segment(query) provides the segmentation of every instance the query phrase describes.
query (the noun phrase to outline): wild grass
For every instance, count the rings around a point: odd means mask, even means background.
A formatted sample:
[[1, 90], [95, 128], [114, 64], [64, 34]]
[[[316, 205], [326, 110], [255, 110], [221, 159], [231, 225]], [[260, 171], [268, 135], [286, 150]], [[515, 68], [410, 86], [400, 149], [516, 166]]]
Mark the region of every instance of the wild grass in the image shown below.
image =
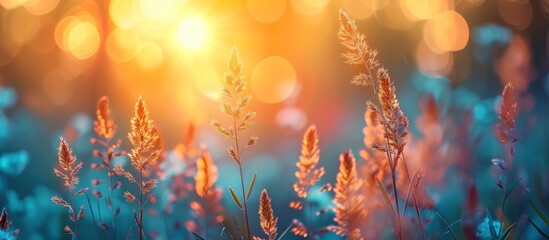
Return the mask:
[[78, 175], [77, 175], [82, 168], [82, 162], [77, 162], [77, 160], [68, 144], [64, 138], [60, 138], [60, 143], [58, 149], [58, 167], [53, 169], [56, 176], [63, 180], [65, 188], [69, 194], [69, 201], [67, 201], [61, 197], [54, 196], [50, 199], [55, 203], [69, 209], [69, 218], [73, 223], [73, 228], [66, 226], [64, 227], [64, 231], [75, 239], [79, 239], [78, 230], [78, 223], [84, 216], [84, 208], [82, 205], [76, 213], [75, 197], [84, 195], [87, 192], [88, 188], [82, 188], [76, 191], [74, 190], [80, 181]]
[[[340, 24], [338, 34], [340, 42], [347, 50], [343, 55], [344, 59], [347, 64], [360, 66], [366, 70], [361, 70], [351, 79], [351, 84], [359, 86], [371, 86], [375, 95], [378, 97], [379, 107], [372, 102], [368, 102], [367, 108], [373, 112], [379, 117], [378, 121], [382, 127], [382, 135], [384, 139], [384, 143], [380, 144], [376, 142], [370, 143], [372, 148], [377, 150], [386, 154], [386, 158], [389, 166], [392, 181], [391, 184], [393, 189], [394, 205], [390, 202], [390, 197], [381, 180], [374, 175], [374, 179], [383, 195], [387, 205], [391, 210], [395, 225], [395, 231], [398, 235], [400, 240], [404, 238], [404, 232], [403, 221], [400, 208], [397, 186], [397, 174], [399, 163], [401, 161], [409, 183], [411, 178], [404, 156], [404, 151], [407, 143], [408, 129], [408, 120], [401, 110], [394, 84], [390, 78], [387, 70], [382, 66], [377, 57], [378, 51], [369, 47], [365, 34], [359, 32], [355, 22], [342, 10], [340, 10], [339, 19]], [[421, 224], [421, 219], [415, 194], [412, 194], [412, 198], [415, 204], [418, 220]], [[414, 185], [410, 184], [410, 187], [417, 187], [419, 182]]]
[[[260, 223], [261, 227], [266, 235], [267, 235], [269, 240], [276, 240], [277, 232], [277, 226], [278, 218], [274, 218], [274, 212], [272, 206], [271, 199], [268, 194], [267, 190], [263, 189], [260, 196], [259, 207], [259, 215]], [[262, 238], [253, 236], [255, 237], [253, 238], [258, 240]]]
[[[350, 82], [354, 85], [373, 88], [376, 100], [367, 102], [364, 115], [364, 145], [358, 163], [351, 149], [339, 154], [339, 165], [334, 182], [324, 182], [325, 169], [320, 163], [319, 133], [316, 126], [312, 125], [306, 130], [301, 141], [294, 184], [281, 187], [289, 192], [293, 189], [299, 200], [290, 202], [289, 208], [299, 210], [300, 217], [295, 217], [292, 223], [282, 234], [278, 233], [279, 218], [274, 215], [273, 202], [266, 189], [262, 189], [259, 199], [258, 222], [267, 240], [281, 240], [289, 230], [298, 238], [315, 238], [330, 231], [347, 239], [355, 240], [393, 237], [400, 239], [419, 238], [426, 239], [437, 238], [425, 230], [435, 214], [444, 224], [443, 235], [448, 233], [457, 239], [453, 226], [461, 224], [465, 237], [475, 238], [478, 225], [479, 194], [473, 181], [468, 186], [463, 218], [450, 223], [444, 219], [422, 185], [430, 173], [431, 161], [418, 161], [412, 175], [405, 158], [411, 150], [408, 119], [401, 109], [395, 84], [377, 58], [378, 52], [370, 47], [364, 34], [359, 31], [355, 22], [344, 12], [340, 10], [338, 38], [345, 49], [344, 61], [360, 69]], [[129, 228], [117, 230], [128, 232], [127, 239], [132, 237], [136, 228], [139, 239], [160, 235], [155, 228], [155, 234], [147, 233], [144, 225], [147, 214], [146, 209], [154, 210], [159, 207], [166, 211], [160, 214], [171, 214], [176, 207], [192, 213], [193, 219], [179, 219], [173, 224], [180, 228], [185, 227], [196, 239], [214, 239], [220, 236], [236, 239], [264, 239], [252, 233], [251, 225], [254, 221], [249, 213], [249, 202], [258, 174], [248, 177], [242, 155], [245, 149], [256, 144], [259, 138], [252, 136], [243, 141], [244, 130], [253, 125], [256, 113], [247, 109], [251, 101], [238, 51], [234, 47], [227, 62], [227, 70], [224, 77], [221, 110], [226, 116], [228, 125], [214, 119], [210, 124], [219, 134], [229, 140], [228, 155], [238, 165], [240, 186], [236, 191], [229, 186], [230, 196], [243, 215], [246, 225], [242, 230], [236, 219], [228, 214], [222, 200], [223, 191], [218, 186], [218, 176], [224, 172], [218, 168], [206, 146], [196, 147], [196, 128], [189, 124], [182, 143], [176, 147], [176, 153], [186, 165], [184, 172], [171, 176], [159, 167], [164, 158], [162, 142], [143, 98], [139, 97], [135, 104], [128, 137], [131, 147], [128, 156], [133, 170], [126, 169], [121, 165], [113, 166], [113, 159], [126, 154], [119, 140], [115, 139], [117, 127], [111, 116], [107, 97], [99, 98], [94, 125], [95, 137], [90, 141], [97, 147], [92, 154], [101, 161], [90, 164], [90, 168], [106, 172], [91, 182], [96, 199], [99, 223], [95, 222], [95, 213], [88, 198], [88, 206], [96, 227], [101, 227], [103, 239], [109, 239], [104, 233], [104, 229], [113, 229], [113, 239], [119, 239], [116, 231], [121, 225], [116, 225], [123, 201], [115, 204], [116, 189], [126, 187], [122, 195], [129, 202], [138, 205], [133, 212], [133, 219], [122, 219], [131, 223]], [[511, 182], [511, 166], [516, 156], [518, 104], [513, 88], [509, 83], [504, 89], [498, 111], [497, 138], [506, 148], [506, 158], [491, 160], [502, 172], [498, 177], [497, 186], [503, 190], [500, 217], [501, 226], [497, 232], [488, 212], [488, 225], [493, 239], [504, 239], [510, 236], [518, 220], [504, 227], [504, 216], [508, 199], [523, 177]], [[61, 137], [58, 149], [57, 166], [53, 171], [63, 182], [69, 201], [57, 196], [50, 198], [53, 202], [67, 208], [72, 225], [63, 229], [75, 239], [79, 239], [79, 222], [84, 216], [84, 206], [77, 208], [75, 198], [86, 194], [88, 187], [77, 190], [80, 180], [78, 175], [83, 165], [74, 155], [66, 140]], [[108, 184], [108, 195], [106, 201], [112, 216], [110, 226], [102, 222], [100, 199], [106, 198], [99, 188], [102, 184]], [[333, 190], [331, 204], [317, 211], [313, 210], [312, 196]], [[436, 125], [439, 113], [432, 98], [427, 103], [426, 123]], [[20, 230], [11, 231], [7, 212], [5, 208], [0, 216], [0, 231], [16, 237]], [[167, 204], [163, 204], [154, 191], [160, 179], [167, 182], [160, 191], [169, 191]], [[431, 139], [421, 148], [420, 159], [430, 149], [440, 145], [440, 139]], [[541, 220], [549, 226], [549, 222], [541, 209], [531, 201], [531, 206]], [[548, 236], [536, 218], [528, 220], [542, 236]], [[183, 237], [178, 231], [170, 234], [168, 221], [163, 219], [167, 238]], [[326, 224], [313, 218], [323, 214], [331, 214], [333, 222]], [[122, 176], [130, 183], [136, 185], [133, 189], [116, 181], [114, 175]], [[392, 221], [392, 227], [384, 226], [384, 220]], [[319, 192], [312, 192], [319, 184], [323, 184]], [[211, 229], [222, 229], [219, 236]], [[227, 227], [231, 217], [235, 226]], [[386, 212], [375, 211], [384, 205]], [[390, 236], [383, 232], [392, 228]], [[420, 130], [427, 133], [431, 127]], [[180, 200], [189, 204], [178, 204]]]
[[252, 239], [250, 231], [250, 222], [248, 214], [248, 199], [253, 187], [253, 180], [248, 187], [247, 195], [244, 181], [245, 177], [243, 167], [243, 160], [241, 156], [242, 152], [248, 147], [255, 145], [258, 141], [258, 137], [252, 135], [242, 146], [240, 132], [246, 129], [253, 124], [256, 113], [245, 110], [251, 100], [251, 95], [244, 93], [247, 87], [239, 54], [237, 49], [233, 48], [227, 64], [228, 70], [224, 75], [223, 92], [225, 98], [221, 103], [220, 107], [222, 112], [229, 117], [232, 122], [229, 127], [224, 127], [215, 119], [211, 121], [211, 126], [224, 137], [234, 141], [234, 145], [229, 146], [227, 149], [228, 154], [237, 164], [239, 168], [241, 188], [241, 196], [243, 204], [232, 188], [229, 188], [231, 195], [236, 203], [243, 211], [245, 217], [246, 227], [246, 233], [247, 239]]
[[130, 172], [125, 170], [121, 165], [117, 165], [113, 170], [116, 175], [124, 176], [128, 181], [137, 185], [139, 189], [139, 195], [137, 197], [129, 191], [124, 191], [124, 196], [128, 202], [138, 201], [138, 216], [134, 211], [134, 216], [136, 223], [140, 240], [144, 237], [143, 213], [145, 204], [143, 197], [151, 192], [156, 186], [158, 182], [156, 179], [146, 179], [150, 174], [149, 169], [159, 158], [161, 154], [160, 142], [158, 134], [154, 127], [145, 102], [140, 96], [135, 105], [134, 115], [131, 120], [131, 130], [128, 137], [133, 147], [129, 154], [130, 162], [136, 172], [138, 173], [137, 178]]
[[11, 228], [12, 222], [8, 214], [7, 210], [3, 207], [0, 217], [0, 239], [13, 239], [17, 238], [18, 235], [20, 230], [18, 228], [12, 231]]
[[[93, 169], [103, 170], [106, 172], [108, 181], [107, 186], [109, 192], [107, 198], [107, 204], [111, 212], [112, 219], [110, 228], [111, 228], [115, 239], [117, 238], [116, 233], [116, 218], [120, 212], [120, 208], [116, 206], [113, 196], [113, 191], [119, 189], [121, 185], [120, 181], [114, 182], [113, 179], [113, 159], [120, 156], [126, 155], [125, 151], [120, 151], [121, 140], [115, 140], [114, 137], [116, 133], [116, 125], [110, 115], [109, 99], [105, 96], [99, 99], [96, 110], [96, 118], [94, 121], [94, 131], [97, 137], [91, 139], [91, 143], [99, 147], [93, 151], [93, 155], [101, 159], [101, 163], [92, 163], [90, 167]], [[97, 199], [97, 208], [99, 212], [99, 216], [101, 222], [101, 218], [99, 199], [104, 195], [98, 190], [94, 189], [93, 192]], [[93, 182], [94, 188], [101, 184], [101, 180], [95, 179]], [[99, 224], [103, 232], [106, 227], [103, 222], [98, 223]]]
[[[297, 219], [294, 219], [294, 226], [291, 230], [295, 235], [305, 237], [315, 235], [315, 230], [312, 225], [313, 211], [313, 207], [310, 198], [306, 198], [310, 195], [310, 188], [316, 184], [325, 173], [324, 167], [317, 167], [320, 159], [320, 151], [318, 145], [319, 140], [315, 124], [311, 125], [305, 133], [302, 141], [301, 154], [296, 165], [298, 169], [295, 173], [297, 180], [293, 187], [299, 198], [303, 199], [303, 201], [294, 201], [290, 202], [290, 207], [298, 210], [302, 210], [304, 204], [308, 211], [306, 215], [308, 224], [306, 226]], [[306, 200], [305, 204], [302, 202]]]
[[203, 220], [202, 226], [203, 232], [202, 236], [208, 237], [208, 226], [214, 226], [221, 223], [224, 219], [223, 215], [224, 209], [221, 203], [222, 192], [221, 189], [215, 186], [218, 176], [218, 170], [209, 153], [204, 150], [203, 151], [197, 162], [197, 167], [195, 177], [195, 187], [196, 193], [200, 199], [200, 201], [191, 201], [190, 206], [194, 213], [193, 215]]
[[[502, 95], [502, 100], [499, 106], [498, 115], [499, 120], [496, 129], [496, 134], [499, 140], [506, 148], [507, 155], [505, 160], [499, 159], [493, 159], [492, 163], [498, 167], [503, 172], [498, 176], [497, 185], [503, 191], [501, 205], [501, 216], [500, 221], [502, 225], [494, 235], [499, 239], [506, 239], [516, 224], [516, 222], [508, 226], [506, 230], [504, 230], [504, 222], [505, 206], [508, 199], [518, 184], [522, 179], [522, 177], [518, 179], [510, 185], [509, 181], [512, 162], [516, 154], [514, 145], [519, 139], [515, 132], [516, 128], [516, 119], [518, 115], [518, 108], [514, 93], [513, 87], [511, 84], [507, 84], [503, 90]], [[502, 178], [505, 178], [504, 183]]]
[[332, 231], [339, 235], [344, 236], [348, 239], [355, 240], [363, 239], [363, 235], [360, 226], [367, 214], [364, 208], [364, 204], [367, 197], [359, 193], [363, 183], [361, 179], [358, 176], [356, 165], [356, 159], [350, 150], [340, 154], [340, 163], [335, 185], [334, 189], [335, 195], [333, 199], [335, 206], [334, 210], [335, 214], [334, 220], [337, 224], [337, 226], [329, 226], [328, 230]]

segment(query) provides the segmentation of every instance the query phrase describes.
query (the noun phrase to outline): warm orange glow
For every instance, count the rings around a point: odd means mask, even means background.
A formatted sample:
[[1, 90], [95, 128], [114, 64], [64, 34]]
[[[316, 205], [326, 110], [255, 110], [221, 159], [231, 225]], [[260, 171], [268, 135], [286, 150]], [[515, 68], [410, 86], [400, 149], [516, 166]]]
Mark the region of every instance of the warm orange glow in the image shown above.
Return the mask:
[[247, 6], [249, 12], [254, 19], [260, 22], [269, 23], [277, 21], [284, 13], [286, 9], [286, 1], [274, 0], [246, 0]]
[[432, 50], [437, 52], [456, 51], [462, 50], [466, 46], [469, 39], [469, 29], [467, 23], [462, 15], [454, 11], [446, 11], [434, 17], [425, 23], [423, 35], [426, 43]]
[[0, 5], [4, 8], [8, 10], [14, 9], [25, 4], [29, 0], [0, 0]]
[[296, 74], [293, 66], [284, 58], [277, 56], [272, 56], [264, 59], [256, 65], [253, 71], [251, 81], [251, 86], [255, 97], [261, 101], [267, 103], [276, 103], [282, 101], [291, 95], [296, 85]]
[[134, 20], [132, 16], [133, 5], [131, 0], [112, 0], [109, 7], [109, 13], [112, 20], [117, 27], [124, 29], [132, 28], [135, 24]]
[[498, 0], [497, 2], [499, 12], [502, 18], [509, 24], [515, 27], [520, 30], [525, 30], [529, 26], [532, 21], [533, 17], [533, 10], [530, 1], [518, 1], [502, 0]]
[[222, 83], [223, 76], [220, 74], [213, 71], [209, 71], [206, 69], [197, 69], [196, 73], [191, 74], [192, 80], [196, 88], [205, 96], [215, 100], [219, 100], [221, 96], [222, 88], [223, 88]]
[[54, 69], [45, 74], [42, 81], [42, 88], [46, 96], [50, 102], [58, 106], [64, 105], [66, 103], [73, 97], [74, 93], [74, 89], [73, 84], [70, 83], [71, 78], [69, 73], [60, 69]]
[[328, 0], [290, 0], [291, 4], [294, 9], [295, 10], [301, 14], [306, 15], [316, 15], [322, 13], [330, 1]]
[[153, 70], [157, 68], [163, 61], [164, 55], [161, 48], [157, 44], [153, 42], [149, 41], [142, 44], [139, 48], [136, 58], [137, 62], [142, 69], [147, 70]]
[[58, 5], [59, 1], [60, 0], [27, 0], [25, 7], [31, 14], [36, 15], [43, 15], [47, 14], [53, 10]]
[[373, 4], [368, 0], [342, 0], [343, 9], [351, 16], [354, 18], [361, 19], [365, 19], [369, 17], [374, 13]]
[[419, 70], [424, 74], [430, 76], [437, 77], [442, 76], [447, 74], [451, 71], [453, 64], [453, 56], [452, 52], [448, 52], [438, 53], [434, 51], [427, 46], [425, 42], [421, 41], [417, 48], [416, 53], [416, 60]]
[[444, 11], [449, 10], [453, 10], [453, 1], [449, 0], [401, 0], [400, 3], [402, 9], [406, 16], [412, 20], [420, 20], [429, 19]]
[[139, 4], [141, 12], [146, 19], [153, 21], [157, 21], [164, 22], [173, 21], [176, 17], [178, 13], [181, 8], [188, 0], [139, 0]]
[[67, 30], [66, 37], [66, 47], [70, 54], [71, 54], [78, 59], [82, 60], [90, 57], [95, 54], [99, 47], [100, 41], [99, 33], [95, 25], [89, 22], [80, 22], [75, 25], [70, 29]]
[[65, 18], [58, 23], [55, 32], [55, 37], [58, 47], [66, 52], [71, 56], [79, 60], [87, 59], [93, 56], [97, 51], [100, 45], [100, 36], [96, 25], [90, 21], [90, 16], [85, 14], [79, 17], [71, 16]]
[[39, 17], [30, 14], [23, 8], [18, 8], [6, 13], [5, 19], [7, 24], [9, 24], [6, 29], [9, 29], [12, 41], [19, 46], [21, 46], [33, 39], [38, 31], [40, 26], [40, 21]]
[[198, 48], [202, 46], [206, 43], [208, 35], [208, 30], [206, 25], [204, 21], [196, 17], [191, 17], [183, 20], [180, 24], [177, 31], [177, 36], [180, 44], [184, 47], [189, 49], [193, 49]]
[[140, 41], [141, 41], [139, 34], [135, 30], [131, 29], [126, 30], [115, 28], [109, 35], [106, 42], [106, 50], [109, 56], [113, 61], [118, 62], [126, 62], [132, 59], [136, 56]]

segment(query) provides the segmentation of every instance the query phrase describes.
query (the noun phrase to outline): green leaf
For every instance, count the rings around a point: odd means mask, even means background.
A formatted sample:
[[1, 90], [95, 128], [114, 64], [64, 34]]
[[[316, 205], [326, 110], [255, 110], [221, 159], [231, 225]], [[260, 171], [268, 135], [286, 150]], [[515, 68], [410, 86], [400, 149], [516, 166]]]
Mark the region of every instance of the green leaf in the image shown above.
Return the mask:
[[549, 226], [549, 220], [537, 206], [533, 203], [531, 199], [528, 198], [529, 201], [531, 206], [533, 207], [536, 212], [547, 226]]
[[505, 194], [505, 198], [507, 199], [516, 187], [519, 182], [525, 177], [523, 176], [521, 177], [514, 182], [509, 189], [508, 188]]
[[396, 223], [397, 222], [397, 218], [396, 211], [394, 207], [391, 202], [389, 195], [386, 189], [382, 183], [381, 183], [377, 177], [374, 177], [376, 181], [378, 187], [382, 193], [383, 198], [385, 203], [390, 210], [390, 212], [394, 222]]
[[251, 181], [246, 194], [246, 200], [248, 200], [251, 193], [253, 189], [254, 184], [256, 179], [257, 172], [255, 173], [254, 174]]
[[450, 224], [438, 213], [439, 212], [433, 209], [434, 213], [446, 224], [446, 227], [444, 231], [443, 235], [447, 233], [447, 232], [451, 233], [451, 234], [455, 240], [457, 240], [459, 239], [455, 233], [452, 228], [452, 226], [462, 221], [460, 220], [456, 220], [454, 223]]
[[285, 230], [279, 237], [277, 240], [281, 240], [287, 233], [293, 225], [294, 224], [290, 224]]
[[493, 220], [491, 215], [489, 211], [488, 210], [487, 208], [486, 210], [487, 216], [489, 220], [489, 228], [492, 239], [497, 239], [497, 237], [500, 232], [499, 230], [497, 234], [493, 225]]
[[197, 233], [196, 232], [192, 232], [192, 234], [196, 239], [205, 240], [205, 238], [201, 236]]
[[543, 229], [542, 231], [541, 228], [536, 225], [529, 217], [528, 220], [540, 234], [546, 238], [548, 238], [549, 240], [549, 235], [544, 232], [543, 233]]
[[500, 240], [504, 240], [507, 239], [507, 238], [514, 227], [516, 226], [517, 222], [514, 223], [507, 228], [503, 233], [500, 238]]
[[240, 200], [237, 195], [231, 187], [229, 187], [230, 192], [234, 201], [238, 206], [239, 208], [244, 209], [242, 202]]

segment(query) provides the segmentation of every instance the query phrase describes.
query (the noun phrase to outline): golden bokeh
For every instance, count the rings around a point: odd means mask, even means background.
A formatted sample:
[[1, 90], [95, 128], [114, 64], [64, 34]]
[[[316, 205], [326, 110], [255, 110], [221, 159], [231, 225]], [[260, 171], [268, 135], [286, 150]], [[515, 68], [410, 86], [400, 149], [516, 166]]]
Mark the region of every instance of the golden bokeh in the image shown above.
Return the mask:
[[124, 29], [128, 29], [134, 26], [135, 24], [134, 20], [132, 16], [132, 12], [134, 8], [132, 0], [112, 0], [109, 6], [109, 11], [110, 17], [114, 24], [118, 27]]
[[453, 63], [453, 52], [441, 52], [443, 53], [433, 51], [423, 40], [418, 45], [416, 52], [416, 62], [419, 69], [423, 74], [434, 77], [438, 77], [443, 76], [449, 74], [452, 69]]
[[223, 86], [222, 82], [223, 76], [215, 71], [209, 71], [206, 69], [197, 69], [197, 71], [191, 73], [189, 77], [191, 78], [194, 85], [198, 90], [202, 94], [207, 97], [214, 100], [219, 100], [221, 96]]
[[284, 13], [286, 9], [287, 5], [287, 0], [247, 0], [246, 3], [248, 11], [253, 18], [258, 21], [264, 23], [271, 23], [277, 21]]
[[139, 66], [143, 69], [147, 71], [149, 70], [153, 70], [159, 67], [163, 63], [164, 55], [162, 49], [155, 43], [151, 41], [142, 43], [139, 48], [136, 56], [136, 60]]
[[126, 62], [132, 60], [136, 55], [140, 45], [141, 39], [140, 35], [135, 30], [131, 29], [124, 30], [126, 29], [115, 28], [109, 35], [106, 41], [106, 49], [107, 53], [112, 60], [119, 63]]
[[143, 15], [148, 21], [152, 21], [158, 23], [167, 23], [175, 20], [178, 14], [180, 9], [185, 5], [188, 0], [139, 0], [140, 11]]
[[423, 36], [426, 43], [433, 51], [440, 53], [450, 51], [458, 51], [463, 49], [467, 45], [469, 38], [469, 28], [467, 23], [463, 16], [454, 11], [450, 10], [439, 14], [426, 22], [423, 29]]
[[329, 4], [330, 0], [290, 0], [292, 6], [294, 10], [301, 14], [306, 15], [317, 15], [323, 13], [323, 12], [328, 4]]
[[45, 15], [49, 13], [53, 10], [55, 9], [59, 2], [59, 0], [27, 0], [25, 7], [31, 14], [36, 15]]
[[504, 20], [506, 22], [510, 25], [520, 30], [525, 30], [529, 26], [532, 21], [533, 17], [533, 9], [531, 3], [527, 0], [523, 1], [509, 0], [498, 0], [497, 3], [498, 9], [501, 16]]
[[90, 22], [84, 21], [76, 23], [69, 28], [65, 30], [64, 42], [67, 52], [76, 58], [82, 60], [92, 57], [97, 51], [99, 47], [100, 43], [100, 38], [98, 30], [96, 26]]
[[35, 37], [39, 29], [41, 22], [39, 17], [31, 14], [23, 8], [18, 8], [11, 11], [4, 15], [2, 19], [4, 23], [9, 24], [3, 29], [9, 29], [11, 38], [14, 43], [19, 46], [23, 46], [30, 41]]
[[251, 81], [251, 86], [255, 97], [265, 103], [277, 103], [282, 101], [291, 95], [296, 85], [296, 75], [294, 67], [284, 58], [277, 56], [272, 56], [264, 59], [257, 64], [252, 72]]
[[368, 0], [343, 0], [341, 1], [343, 9], [348, 13], [348, 14], [354, 18], [361, 19], [365, 19], [369, 17], [374, 13], [373, 4]]
[[432, 18], [444, 11], [450, 10], [454, 10], [454, 5], [452, 0], [400, 0], [401, 7], [404, 13], [409, 19], [414, 20], [424, 20]]

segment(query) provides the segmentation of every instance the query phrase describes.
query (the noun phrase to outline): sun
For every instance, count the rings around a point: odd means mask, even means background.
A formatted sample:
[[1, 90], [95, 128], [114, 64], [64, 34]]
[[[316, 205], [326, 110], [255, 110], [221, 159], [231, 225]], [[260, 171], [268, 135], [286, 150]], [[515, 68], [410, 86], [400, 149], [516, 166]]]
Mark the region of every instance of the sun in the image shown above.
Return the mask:
[[178, 28], [177, 35], [180, 44], [184, 47], [190, 49], [196, 49], [202, 47], [206, 43], [208, 35], [208, 31], [206, 23], [202, 19], [195, 17], [190, 17], [182, 20]]

